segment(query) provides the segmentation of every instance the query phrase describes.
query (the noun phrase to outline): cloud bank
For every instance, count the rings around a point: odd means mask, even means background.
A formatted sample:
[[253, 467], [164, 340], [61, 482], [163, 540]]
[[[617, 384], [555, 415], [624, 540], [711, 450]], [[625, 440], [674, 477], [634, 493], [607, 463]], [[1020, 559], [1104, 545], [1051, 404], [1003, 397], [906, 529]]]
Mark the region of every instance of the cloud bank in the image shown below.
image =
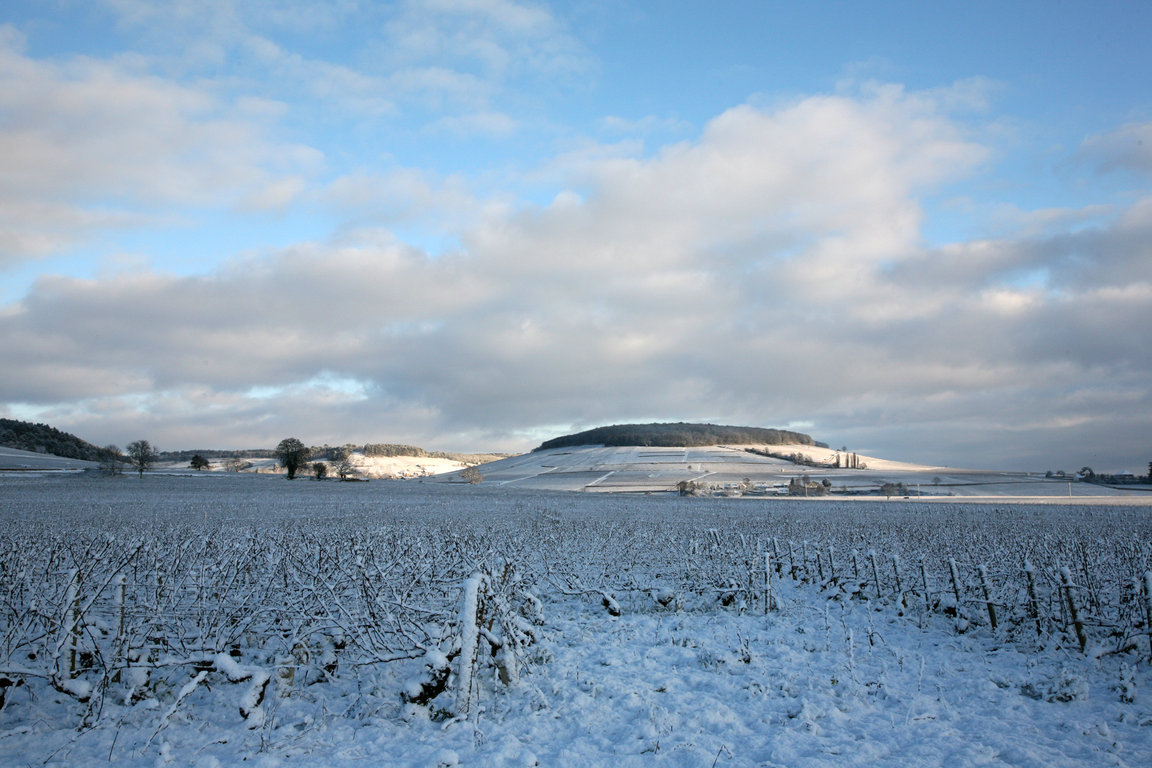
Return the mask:
[[[327, 237], [235, 255], [195, 275], [144, 264], [85, 277], [46, 274], [0, 312], [0, 399], [9, 415], [35, 417], [97, 441], [125, 443], [142, 436], [165, 448], [267, 446], [290, 434], [311, 442], [390, 440], [458, 450], [524, 450], [559, 431], [624, 421], [694, 420], [807, 429], [817, 438], [897, 458], [962, 465], [1036, 469], [1141, 468], [1152, 416], [1152, 196], [1134, 194], [1123, 204], [1031, 215], [997, 237], [939, 245], [924, 240], [924, 199], [983, 173], [996, 154], [970, 122], [972, 84], [920, 92], [876, 84], [768, 104], [754, 99], [718, 114], [692, 139], [650, 150], [638, 144], [573, 143], [527, 173], [556, 189], [544, 204], [511, 194], [481, 194], [466, 180], [411, 168], [372, 169], [323, 177], [324, 153], [271, 131], [278, 102], [225, 100], [208, 88], [173, 86], [125, 63], [46, 64], [26, 58], [11, 32], [0, 50], [0, 109], [11, 118], [0, 124], [0, 253], [11, 263], [46, 257], [99, 231], [193, 206], [275, 209], [308, 200], [338, 220]], [[453, 46], [500, 78], [510, 65], [506, 40], [468, 34], [470, 22], [430, 32], [403, 15], [394, 22], [405, 67]], [[1087, 141], [1070, 161], [1103, 173], [1147, 174], [1146, 125], [1130, 125]], [[501, 35], [540, 34], [555, 44], [527, 51], [563, 68], [579, 55], [548, 18], [501, 3], [475, 3], [474, 16], [498, 15]], [[401, 230], [414, 221], [440, 232], [450, 246], [433, 250], [405, 239]], [[497, 132], [515, 132], [482, 92], [475, 115], [489, 114]]]

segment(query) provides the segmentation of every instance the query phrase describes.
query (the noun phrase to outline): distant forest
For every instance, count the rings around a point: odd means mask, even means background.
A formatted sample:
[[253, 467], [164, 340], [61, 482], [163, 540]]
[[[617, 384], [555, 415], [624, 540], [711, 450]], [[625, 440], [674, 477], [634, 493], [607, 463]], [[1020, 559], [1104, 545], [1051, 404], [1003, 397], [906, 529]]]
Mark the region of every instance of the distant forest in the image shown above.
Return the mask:
[[192, 457], [198, 455], [207, 459], [244, 458], [242, 459], [275, 458], [277, 453], [272, 449], [244, 449], [240, 450], [218, 449], [198, 449], [190, 450], [157, 451], [161, 461], [190, 461]]
[[605, 426], [545, 441], [535, 450], [588, 445], [661, 447], [689, 447], [728, 444], [738, 445], [759, 444], [777, 445], [784, 444], [796, 444], [828, 447], [806, 434], [778, 429], [687, 423], [654, 423]]
[[348, 444], [338, 447], [326, 446], [312, 446], [311, 451], [311, 458], [320, 458], [334, 460], [339, 460], [354, 452], [360, 452], [369, 457], [382, 457], [386, 458], [401, 457], [444, 459], [473, 464], [491, 461], [494, 456], [503, 456], [503, 454], [468, 454], [440, 451], [429, 451], [416, 446], [386, 443], [368, 443], [363, 445]]
[[16, 449], [74, 459], [90, 461], [100, 461], [108, 454], [104, 449], [91, 444], [73, 435], [43, 424], [0, 418], [0, 444]]

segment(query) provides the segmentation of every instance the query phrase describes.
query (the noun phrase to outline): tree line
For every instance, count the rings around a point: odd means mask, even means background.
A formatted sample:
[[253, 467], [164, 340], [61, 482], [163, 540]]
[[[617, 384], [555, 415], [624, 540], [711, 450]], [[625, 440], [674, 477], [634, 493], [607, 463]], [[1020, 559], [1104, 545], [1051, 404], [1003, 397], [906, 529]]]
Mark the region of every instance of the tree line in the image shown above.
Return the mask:
[[828, 447], [806, 434], [772, 428], [744, 427], [680, 422], [674, 423], [629, 424], [605, 426], [555, 438], [544, 442], [536, 450], [587, 445], [657, 447], [694, 447], [729, 444], [737, 445], [760, 444], [795, 444]]

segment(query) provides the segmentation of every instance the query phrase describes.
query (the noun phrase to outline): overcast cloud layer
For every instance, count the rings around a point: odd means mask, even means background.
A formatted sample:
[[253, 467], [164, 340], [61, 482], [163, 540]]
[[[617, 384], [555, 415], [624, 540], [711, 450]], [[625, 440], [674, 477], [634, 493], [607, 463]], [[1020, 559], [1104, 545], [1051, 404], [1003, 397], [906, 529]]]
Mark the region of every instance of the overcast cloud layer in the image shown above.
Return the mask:
[[[0, 311], [0, 415], [44, 421], [100, 444], [146, 438], [163, 448], [261, 447], [293, 434], [310, 443], [402, 442], [449, 450], [525, 450], [560, 432], [625, 421], [687, 420], [801, 429], [824, 441], [893, 458], [961, 466], [1144, 471], [1152, 454], [1152, 129], [1148, 100], [1062, 147], [1029, 148], [1038, 128], [1002, 104], [1007, 85], [981, 71], [921, 88], [877, 78], [838, 77], [824, 88], [753, 91], [703, 117], [595, 111], [612, 63], [594, 44], [612, 27], [611, 10], [594, 4], [564, 19], [550, 7], [499, 1], [402, 3], [380, 11], [350, 1], [315, 4], [154, 3], [115, 0], [79, 20], [110, 32], [109, 50], [67, 45], [63, 18], [13, 17], [0, 30], [0, 274], [8, 285]], [[1068, 186], [1065, 205], [1029, 204], [1001, 169], [1019, 162]], [[342, 30], [357, 29], [354, 56], [340, 46]], [[589, 107], [577, 117], [555, 91]]]

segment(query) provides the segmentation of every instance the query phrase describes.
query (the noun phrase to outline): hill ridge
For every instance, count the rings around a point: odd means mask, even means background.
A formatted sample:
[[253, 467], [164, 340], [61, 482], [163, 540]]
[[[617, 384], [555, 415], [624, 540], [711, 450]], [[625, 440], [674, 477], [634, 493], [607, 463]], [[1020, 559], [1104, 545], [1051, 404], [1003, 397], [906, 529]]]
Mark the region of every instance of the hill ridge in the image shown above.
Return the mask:
[[94, 445], [72, 434], [41, 423], [35, 423], [5, 418], [0, 418], [0, 445], [29, 452], [87, 461], [100, 461], [108, 455], [106, 449]]
[[598, 427], [580, 432], [551, 439], [542, 443], [535, 451], [583, 445], [601, 445], [613, 447], [633, 446], [648, 447], [695, 447], [726, 444], [755, 444], [776, 445], [791, 444], [827, 447], [806, 434], [782, 429], [683, 422], [655, 422], [644, 424], [622, 424]]

